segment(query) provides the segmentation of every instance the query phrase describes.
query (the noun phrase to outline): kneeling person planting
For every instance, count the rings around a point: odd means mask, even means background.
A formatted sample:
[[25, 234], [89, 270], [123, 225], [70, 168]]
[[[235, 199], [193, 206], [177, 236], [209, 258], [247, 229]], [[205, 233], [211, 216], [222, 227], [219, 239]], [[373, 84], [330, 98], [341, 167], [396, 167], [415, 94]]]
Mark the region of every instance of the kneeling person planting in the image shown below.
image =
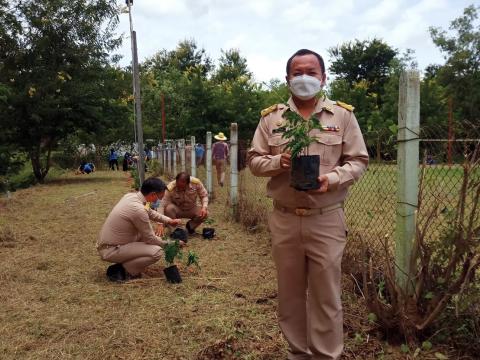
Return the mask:
[[[168, 184], [167, 191], [159, 209], [160, 213], [173, 218], [188, 218], [189, 220], [186, 224], [186, 228], [190, 235], [194, 233], [196, 228], [208, 217], [208, 194], [205, 188], [199, 179], [192, 177], [187, 172], [181, 172], [176, 176], [176, 180]], [[197, 199], [200, 199], [201, 205], [197, 206]]]
[[174, 226], [180, 224], [181, 220], [172, 218], [162, 215], [151, 209], [148, 203], [153, 203], [163, 198], [166, 187], [162, 180], [152, 177], [144, 181], [139, 192], [125, 194], [109, 214], [101, 230], [97, 244], [97, 249], [102, 259], [115, 264], [108, 268], [107, 275], [111, 281], [121, 281], [138, 277], [150, 265], [161, 259], [163, 255], [162, 248], [170, 243], [155, 235], [151, 225], [150, 220]]

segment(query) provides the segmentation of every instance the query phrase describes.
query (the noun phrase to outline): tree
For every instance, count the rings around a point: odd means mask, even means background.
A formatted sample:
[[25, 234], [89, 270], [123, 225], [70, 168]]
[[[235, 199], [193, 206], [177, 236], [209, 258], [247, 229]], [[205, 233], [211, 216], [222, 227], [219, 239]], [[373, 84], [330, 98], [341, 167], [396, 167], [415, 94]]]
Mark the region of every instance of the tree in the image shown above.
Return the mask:
[[109, 63], [109, 53], [119, 45], [120, 39], [113, 37], [113, 31], [118, 21], [117, 14], [117, 6], [115, 0], [98, 0], [86, 2], [81, 0], [49, 0], [41, 2], [26, 0], [15, 2], [8, 10], [6, 1], [0, 0], [0, 13], [7, 11], [11, 17], [0, 16], [1, 25], [5, 30], [0, 31], [0, 82], [9, 87], [8, 110], [2, 120], [12, 132], [9, 141], [28, 154], [31, 161], [34, 174], [38, 181], [42, 181], [50, 169], [50, 156], [58, 141], [79, 129], [92, 133], [96, 131], [105, 118], [105, 113], [117, 105], [104, 89], [110, 80], [108, 67]]
[[[333, 59], [330, 67], [330, 71], [335, 74], [337, 79], [343, 79], [350, 85], [363, 81], [367, 87], [367, 93], [372, 93], [380, 95], [383, 93], [383, 89], [390, 75], [391, 61], [398, 55], [398, 51], [377, 38], [372, 40], [357, 40], [345, 43], [339, 46], [330, 48], [328, 52]], [[381, 96], [376, 98], [381, 106]]]
[[[446, 62], [445, 65], [438, 67], [437, 71], [439, 83], [445, 87], [448, 95], [453, 101], [456, 117], [464, 125], [467, 123], [478, 123], [480, 118], [480, 22], [478, 19], [478, 11], [480, 7], [472, 5], [464, 9], [463, 15], [452, 21], [450, 25], [450, 30], [454, 31], [455, 35], [451, 36], [443, 29], [432, 27], [430, 29], [430, 34], [434, 43], [444, 54]], [[469, 124], [463, 128], [464, 135], [468, 133]]]

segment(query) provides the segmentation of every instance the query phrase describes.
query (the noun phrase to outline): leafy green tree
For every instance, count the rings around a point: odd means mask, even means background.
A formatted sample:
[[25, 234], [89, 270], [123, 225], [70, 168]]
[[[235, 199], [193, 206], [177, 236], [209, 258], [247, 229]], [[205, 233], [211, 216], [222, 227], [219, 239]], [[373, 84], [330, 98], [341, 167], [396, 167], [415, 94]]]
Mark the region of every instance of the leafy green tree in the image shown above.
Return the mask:
[[[350, 85], [356, 84], [362, 81], [366, 84], [368, 93], [373, 93], [379, 95], [383, 94], [383, 89], [389, 77], [391, 68], [391, 61], [398, 55], [398, 51], [379, 39], [370, 40], [357, 40], [345, 43], [336, 47], [329, 48], [328, 52], [332, 58], [332, 63], [330, 67], [330, 71], [335, 74], [337, 79], [343, 79]], [[376, 99], [381, 106], [381, 95]]]
[[450, 29], [455, 33], [451, 35], [446, 31], [435, 27], [430, 28], [430, 32], [433, 42], [444, 54], [446, 60], [446, 64], [437, 68], [438, 81], [446, 90], [447, 96], [452, 99], [454, 105], [455, 117], [457, 120], [457, 127], [464, 127], [460, 130], [467, 135], [471, 124], [477, 124], [480, 118], [480, 22], [478, 18], [478, 11], [480, 7], [472, 5], [464, 9], [463, 15], [453, 20], [450, 25]]
[[49, 0], [41, 2], [30, 0], [17, 1], [10, 5], [1, 0], [0, 5], [0, 13], [7, 12], [10, 16], [0, 15], [0, 28], [5, 29], [0, 32], [0, 82], [9, 88], [8, 110], [1, 119], [11, 131], [9, 142], [27, 153], [31, 161], [34, 174], [38, 181], [42, 181], [49, 171], [51, 154], [60, 140], [79, 129], [92, 133], [100, 129], [100, 125], [107, 118], [106, 113], [112, 110], [116, 105], [106, 90], [111, 79], [109, 75], [109, 53], [119, 45], [120, 39], [114, 37], [113, 31], [117, 24], [117, 6], [115, 0], [98, 0], [86, 2], [82, 0]]

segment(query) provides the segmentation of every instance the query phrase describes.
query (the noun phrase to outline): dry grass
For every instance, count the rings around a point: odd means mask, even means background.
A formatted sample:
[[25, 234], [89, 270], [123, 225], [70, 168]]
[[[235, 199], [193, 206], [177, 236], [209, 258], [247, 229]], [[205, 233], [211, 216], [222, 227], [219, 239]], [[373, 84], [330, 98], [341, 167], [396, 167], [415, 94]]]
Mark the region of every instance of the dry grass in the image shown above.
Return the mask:
[[[54, 181], [14, 193], [11, 200], [0, 200], [0, 256], [2, 267], [0, 274], [0, 352], [3, 359], [285, 359], [286, 345], [278, 329], [276, 319], [276, 283], [267, 232], [246, 233], [240, 225], [225, 221], [225, 207], [227, 188], [216, 188], [216, 199], [210, 209], [218, 236], [210, 241], [194, 236], [188, 244], [200, 257], [201, 269], [192, 272], [182, 269], [183, 284], [175, 285], [167, 284], [162, 273], [163, 262], [153, 265], [143, 278], [123, 284], [114, 284], [107, 281], [105, 271], [108, 264], [100, 260], [95, 249], [95, 242], [102, 223], [113, 206], [124, 193], [130, 190], [130, 182], [123, 172], [99, 172], [86, 176], [66, 175]], [[364, 304], [353, 294], [354, 284], [346, 278], [345, 307], [346, 359], [372, 359], [382, 354], [385, 359], [400, 359], [398, 349], [386, 347], [373, 335], [376, 327], [368, 322]]]

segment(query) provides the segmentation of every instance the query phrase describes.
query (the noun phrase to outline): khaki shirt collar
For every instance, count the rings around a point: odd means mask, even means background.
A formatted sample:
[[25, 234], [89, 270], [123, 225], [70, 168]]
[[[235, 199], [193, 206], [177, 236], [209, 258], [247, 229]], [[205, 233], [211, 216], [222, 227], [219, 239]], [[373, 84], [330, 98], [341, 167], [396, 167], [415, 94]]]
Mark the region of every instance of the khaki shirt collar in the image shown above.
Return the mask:
[[[323, 111], [327, 111], [331, 113], [332, 114], [334, 114], [334, 102], [325, 96], [322, 97], [317, 99], [317, 102], [313, 113], [316, 114], [320, 113]], [[292, 97], [290, 97], [287, 102], [287, 104], [291, 110], [295, 111], [295, 112], [299, 113], [299, 111]]]
[[139, 199], [142, 203], [143, 204], [145, 205], [147, 202], [147, 201], [142, 193], [140, 192], [141, 191], [137, 192], [137, 195]]

